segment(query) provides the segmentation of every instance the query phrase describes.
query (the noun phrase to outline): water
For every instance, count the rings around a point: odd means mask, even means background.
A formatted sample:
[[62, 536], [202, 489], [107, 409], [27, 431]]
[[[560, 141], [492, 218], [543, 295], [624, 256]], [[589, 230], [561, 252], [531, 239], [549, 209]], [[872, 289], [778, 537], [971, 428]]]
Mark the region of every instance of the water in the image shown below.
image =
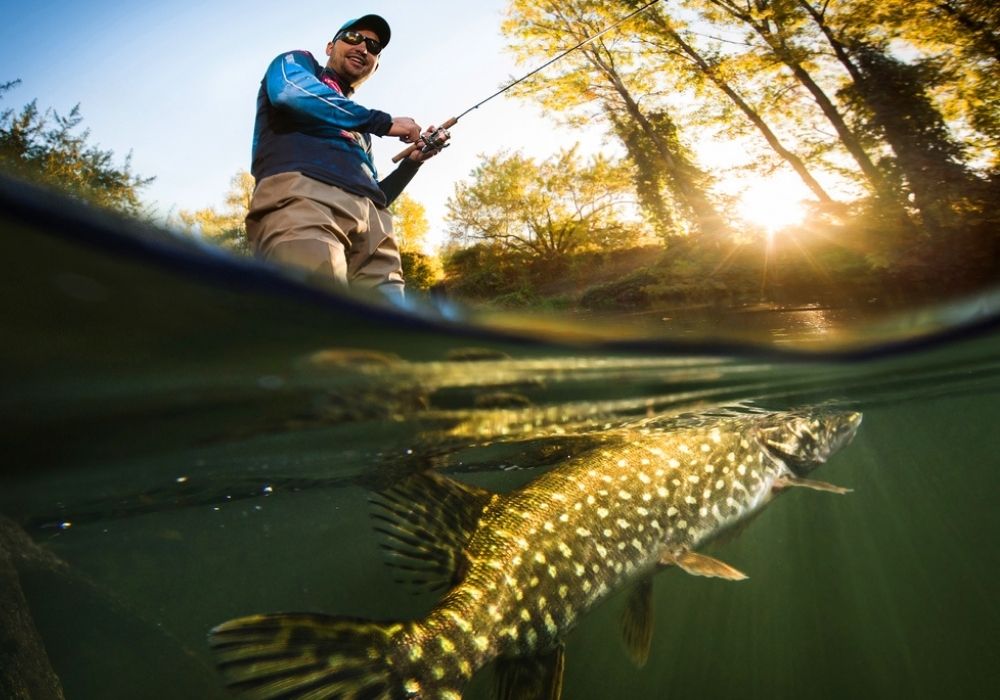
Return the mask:
[[[226, 698], [204, 643], [207, 630], [228, 618], [258, 612], [309, 610], [371, 618], [410, 618], [424, 614], [435, 598], [399, 586], [385, 566], [368, 515], [367, 494], [427, 465], [490, 489], [509, 490], [591, 446], [596, 435], [628, 425], [723, 407], [780, 409], [819, 405], [863, 411], [865, 420], [855, 441], [815, 474], [855, 492], [845, 496], [796, 490], [777, 499], [737, 537], [706, 550], [750, 575], [741, 583], [695, 578], [670, 569], [655, 578], [656, 623], [650, 662], [638, 670], [627, 661], [618, 630], [624, 590], [583, 620], [568, 638], [565, 698], [646, 697], [992, 697], [999, 686], [1000, 556], [995, 498], [1000, 486], [996, 425], [1000, 386], [1000, 333], [974, 331], [994, 312], [993, 298], [861, 324], [833, 313], [822, 323], [801, 323], [803, 310], [742, 315], [739, 333], [722, 326], [649, 344], [573, 345], [583, 331], [563, 326], [555, 342], [411, 321], [343, 303], [197, 252], [114, 246], [85, 226], [73, 236], [49, 235], [12, 217], [4, 231], [22, 242], [23, 265], [10, 265], [5, 276], [2, 423], [5, 464], [0, 510], [36, 543], [14, 554], [32, 616], [68, 698]], [[949, 328], [973, 328], [917, 347], [901, 342]], [[466, 698], [489, 697], [487, 671], [475, 678]]]

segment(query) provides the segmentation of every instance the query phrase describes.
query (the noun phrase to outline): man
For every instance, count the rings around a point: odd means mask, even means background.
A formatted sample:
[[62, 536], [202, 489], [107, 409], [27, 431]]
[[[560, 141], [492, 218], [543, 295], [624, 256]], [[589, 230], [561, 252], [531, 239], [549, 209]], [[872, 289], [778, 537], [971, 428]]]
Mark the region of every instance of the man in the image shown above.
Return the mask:
[[[410, 117], [397, 117], [359, 105], [349, 97], [377, 68], [380, 55], [391, 39], [388, 22], [374, 14], [345, 22], [326, 47], [327, 62], [324, 68], [307, 51], [291, 51], [276, 57], [268, 67], [258, 94], [251, 171], [257, 182], [246, 222], [248, 238], [258, 257], [304, 270], [312, 280], [377, 290], [394, 300], [403, 300], [403, 282], [399, 252], [392, 235], [391, 217], [386, 208], [399, 194], [425, 160], [440, 151], [449, 135], [443, 131], [437, 141], [429, 144], [433, 126], [422, 137], [420, 126]], [[379, 183], [371, 155], [371, 135], [399, 137], [403, 142], [418, 145], [396, 170]]]

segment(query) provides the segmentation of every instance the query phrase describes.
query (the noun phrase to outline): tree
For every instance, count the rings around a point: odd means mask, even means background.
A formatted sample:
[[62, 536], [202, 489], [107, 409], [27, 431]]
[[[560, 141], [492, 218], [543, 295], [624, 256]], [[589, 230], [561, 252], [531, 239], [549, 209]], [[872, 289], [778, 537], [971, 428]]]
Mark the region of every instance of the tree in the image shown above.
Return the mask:
[[816, 179], [803, 159], [786, 146], [758, 109], [751, 104], [732, 83], [726, 74], [723, 61], [714, 56], [704, 54], [678, 30], [676, 20], [663, 11], [661, 7], [655, 6], [645, 17], [652, 26], [653, 32], [661, 35], [666, 42], [660, 49], [666, 53], [686, 58], [697, 71], [729, 99], [761, 135], [773, 151], [790, 166], [803, 182], [815, 195], [820, 203], [831, 204], [833, 199]]
[[574, 147], [540, 163], [519, 154], [498, 154], [484, 158], [484, 162], [472, 172], [472, 182], [459, 182], [447, 203], [449, 232], [454, 240], [465, 243], [485, 242], [498, 251], [538, 260], [558, 261], [564, 255], [585, 250], [625, 246], [636, 240], [640, 232], [639, 225], [625, 216], [631, 203], [628, 167], [597, 155], [588, 162], [582, 162]]
[[921, 67], [921, 83], [926, 93], [968, 155], [967, 162], [986, 161], [995, 169], [1000, 163], [1000, 66], [1000, 13], [993, 0], [856, 0], [850, 3], [825, 4], [820, 8], [805, 0], [799, 0], [826, 24], [834, 26], [840, 36], [869, 45], [883, 47], [892, 42], [904, 44], [918, 55], [906, 62]]
[[447, 285], [448, 294], [457, 298], [491, 300], [530, 289], [532, 285], [524, 265], [498, 247], [482, 242], [467, 247], [453, 243], [446, 246], [442, 254], [443, 270]]
[[189, 233], [196, 233], [211, 241], [236, 253], [249, 256], [252, 252], [246, 236], [245, 218], [249, 210], [255, 182], [250, 172], [240, 170], [232, 177], [229, 189], [225, 196], [225, 209], [220, 212], [210, 207], [193, 211], [181, 210], [178, 215], [182, 225]]
[[420, 252], [426, 243], [426, 237], [430, 227], [427, 220], [425, 207], [416, 200], [404, 192], [393, 203], [389, 208], [393, 216], [393, 229], [397, 244], [401, 250]]
[[437, 258], [413, 249], [402, 249], [400, 253], [403, 276], [408, 290], [427, 291], [439, 281], [443, 274], [440, 263]]
[[[682, 136], [680, 128], [670, 109], [662, 104], [653, 109], [643, 107], [643, 100], [655, 93], [656, 81], [632, 53], [617, 50], [613, 39], [597, 38], [583, 45], [579, 51], [568, 55], [562, 63], [563, 72], [532, 88], [533, 95], [549, 107], [563, 111], [588, 107], [595, 102], [602, 107], [597, 115], [608, 119], [635, 166], [636, 186], [643, 202], [653, 214], [652, 220], [663, 236], [697, 231], [708, 234], [720, 234], [725, 224], [709, 194], [713, 179], [700, 168]], [[620, 15], [619, 3], [599, 0], [566, 0], [556, 3], [541, 3], [513, 0], [503, 28], [522, 57], [539, 58], [553, 53], [570, 39], [581, 42], [596, 35]]]
[[[90, 130], [78, 130], [83, 120], [78, 104], [65, 117], [52, 110], [40, 112], [35, 99], [18, 111], [10, 108], [0, 112], [0, 167], [13, 175], [60, 190], [82, 200], [134, 216], [146, 215], [146, 211], [139, 198], [139, 191], [155, 179], [139, 177], [131, 171], [131, 153], [126, 157], [122, 165], [114, 165], [114, 152], [89, 144]], [[0, 85], [0, 98], [21, 81], [15, 80]]]
[[408, 289], [427, 291], [442, 277], [441, 263], [436, 257], [425, 252], [426, 238], [430, 228], [426, 215], [426, 209], [422, 204], [404, 192], [388, 207], [393, 215], [393, 231], [400, 252], [403, 274]]
[[884, 199], [887, 206], [896, 199], [897, 194], [877, 167], [858, 136], [850, 127], [844, 114], [811, 70], [809, 66], [816, 48], [806, 42], [795, 41], [802, 33], [802, 24], [796, 16], [791, 0], [706, 0], [710, 10], [715, 10], [749, 27], [778, 62], [785, 67], [811, 96], [838, 136], [841, 143], [855, 161], [868, 182], [872, 192]]
[[680, 212], [675, 199], [669, 195], [667, 174], [654, 148], [650, 146], [647, 134], [630, 120], [612, 108], [606, 107], [606, 115], [616, 134], [623, 144], [634, 165], [633, 182], [639, 202], [644, 214], [658, 237], [664, 240], [683, 233], [685, 216]]
[[828, 6], [815, 6], [811, 0], [798, 0], [798, 4], [819, 28], [853, 82], [841, 91], [853, 105], [862, 123], [860, 130], [887, 143], [893, 152], [892, 157], [883, 159], [879, 166], [906, 187], [927, 228], [937, 229], [942, 215], [947, 216], [947, 203], [979, 188], [976, 179], [966, 166], [964, 148], [953, 138], [942, 115], [928, 94], [928, 87], [940, 81], [940, 74], [926, 61], [907, 63], [891, 55], [885, 43], [859, 33], [857, 24], [828, 11]]
[[861, 81], [853, 86], [852, 94], [860, 100], [868, 117], [868, 126], [889, 143], [894, 153], [893, 164], [898, 170], [912, 196], [913, 202], [930, 228], [936, 229], [943, 218], [948, 218], [947, 204], [976, 189], [976, 180], [965, 165], [963, 151], [950, 134], [942, 117], [929, 100], [923, 87], [921, 66], [907, 65], [870, 46], [860, 45], [853, 49], [862, 77]]

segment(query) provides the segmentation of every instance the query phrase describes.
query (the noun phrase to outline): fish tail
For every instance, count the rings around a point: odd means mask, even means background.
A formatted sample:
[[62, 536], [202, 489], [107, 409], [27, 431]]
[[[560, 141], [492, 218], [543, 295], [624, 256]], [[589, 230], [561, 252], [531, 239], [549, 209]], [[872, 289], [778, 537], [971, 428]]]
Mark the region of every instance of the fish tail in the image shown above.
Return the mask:
[[403, 700], [414, 696], [410, 671], [398, 666], [400, 643], [411, 623], [384, 623], [315, 614], [271, 614], [249, 616], [228, 621], [211, 630], [209, 639], [218, 667], [230, 688], [239, 696], [261, 700], [307, 698]]

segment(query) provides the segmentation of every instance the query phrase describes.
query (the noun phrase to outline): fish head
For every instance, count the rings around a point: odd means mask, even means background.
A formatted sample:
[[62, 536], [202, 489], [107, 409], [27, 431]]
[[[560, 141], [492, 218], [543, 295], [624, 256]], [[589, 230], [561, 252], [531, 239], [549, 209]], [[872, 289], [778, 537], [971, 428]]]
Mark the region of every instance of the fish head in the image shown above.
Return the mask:
[[796, 476], [804, 476], [825, 462], [832, 455], [850, 442], [861, 424], [862, 413], [854, 411], [796, 411], [773, 414], [762, 419], [758, 429], [758, 439], [761, 445], [772, 458], [783, 463]]

